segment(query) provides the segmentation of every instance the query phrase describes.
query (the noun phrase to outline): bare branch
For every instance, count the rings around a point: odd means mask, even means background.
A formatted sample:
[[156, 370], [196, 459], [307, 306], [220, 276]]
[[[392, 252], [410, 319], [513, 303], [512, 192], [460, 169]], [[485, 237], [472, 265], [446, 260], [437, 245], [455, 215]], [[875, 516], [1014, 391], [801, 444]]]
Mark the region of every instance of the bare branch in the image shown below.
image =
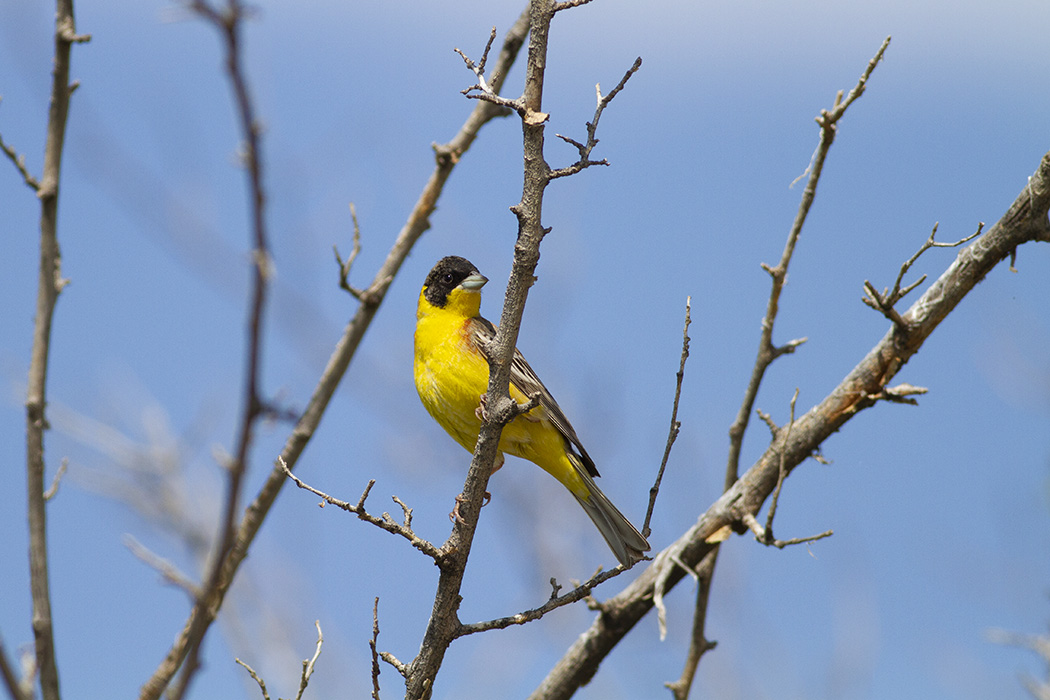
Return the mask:
[[[621, 564], [611, 570], [598, 572], [587, 581], [576, 586], [567, 593], [560, 596], [553, 595], [547, 602], [538, 607], [509, 616], [486, 621], [459, 625], [455, 635], [456, 638], [495, 629], [502, 629], [516, 625], [522, 625], [539, 619], [549, 612], [564, 606], [590, 597], [594, 588], [608, 580], [618, 576], [626, 570]], [[561, 589], [554, 581], [554, 592]]]
[[57, 495], [59, 484], [62, 478], [67, 471], [69, 462], [68, 458], [63, 458], [49, 488], [44, 492], [43, 496], [45, 501], [50, 501]]
[[752, 514], [743, 514], [742, 521], [755, 536], [756, 540], [767, 546], [772, 546], [782, 549], [788, 546], [811, 542], [831, 536], [834, 534], [831, 529], [816, 535], [799, 538], [794, 538], [787, 540], [780, 540], [772, 537], [771, 530], [763, 527]]
[[441, 549], [447, 555], [439, 564], [440, 574], [432, 613], [417, 656], [407, 667], [406, 699], [428, 698], [448, 647], [463, 627], [458, 619], [462, 581], [489, 478], [497, 457], [503, 417], [512, 416], [517, 404], [509, 395], [511, 364], [523, 311], [539, 259], [540, 243], [549, 230], [542, 225], [541, 217], [543, 194], [553, 177], [543, 155], [544, 125], [548, 117], [541, 109], [549, 27], [554, 10], [553, 0], [533, 0], [529, 5], [529, 48], [524, 91], [518, 111], [523, 129], [524, 181], [521, 201], [510, 208], [518, 220], [518, 233], [511, 273], [495, 338], [488, 347], [489, 375], [486, 396], [486, 417], [481, 426], [458, 509], [461, 517], [455, 519], [452, 533]]
[[313, 656], [308, 660], [303, 660], [299, 688], [294, 700], [301, 700], [304, 693], [308, 685], [309, 680], [313, 673], [315, 665], [321, 652], [323, 643], [323, 634], [318, 620], [314, 622], [317, 630], [317, 640]]
[[0, 149], [16, 167], [26, 185], [35, 192], [39, 192], [40, 186], [38, 180], [29, 172], [26, 166], [26, 160], [24, 155], [20, 154], [3, 140], [2, 136], [0, 136]]
[[553, 7], [553, 12], [555, 13], [587, 4], [591, 2], [591, 0], [566, 0], [562, 2], [556, 2]]
[[256, 682], [260, 687], [264, 700], [271, 700], [264, 681], [251, 666], [244, 662], [239, 658], [235, 658], [235, 662], [243, 667]]
[[193, 601], [200, 597], [200, 587], [169, 561], [157, 555], [151, 551], [130, 534], [126, 534], [123, 538], [123, 543], [134, 556], [158, 572], [167, 583], [177, 586], [186, 592]]
[[655, 605], [656, 598], [672, 588], [722, 541], [733, 524], [747, 520], [747, 514], [757, 512], [776, 487], [783, 453], [788, 474], [799, 464], [813, 455], [822, 442], [839, 430], [862, 409], [876, 404], [870, 397], [882, 390], [920, 348], [940, 323], [985, 276], [1019, 246], [1030, 241], [1050, 241], [1050, 151], [1044, 155], [1028, 186], [1021, 192], [998, 222], [965, 249], [903, 316], [910, 324], [906, 335], [893, 326], [827, 397], [797, 420], [789, 444], [772, 446], [676, 541], [659, 553], [651, 565], [620, 593], [605, 602], [602, 615], [575, 642], [531, 696], [532, 700], [567, 698], [593, 676], [601, 662], [631, 628]]
[[349, 205], [353, 226], [352, 250], [345, 262], [341, 257], [337, 246], [333, 244], [333, 250], [339, 270], [339, 286], [361, 302], [365, 292], [350, 286], [348, 278], [354, 261], [361, 251], [359, 222], [357, 218], [355, 205], [351, 201]]
[[737, 416], [729, 430], [730, 442], [725, 481], [727, 490], [736, 480], [739, 470], [739, 461], [743, 440], [758, 391], [767, 368], [780, 355], [793, 352], [805, 339], [793, 341], [780, 348], [774, 346], [772, 340], [774, 324], [779, 308], [779, 300], [793, 253], [815, 196], [825, 160], [835, 137], [837, 123], [849, 105], [863, 93], [868, 79], [882, 57], [891, 40], [887, 37], [867, 67], [846, 101], [842, 103], [842, 91], [838, 92], [832, 110], [822, 110], [816, 120], [821, 127], [819, 142], [810, 164], [800, 178], [809, 175], [796, 216], [791, 228], [779, 263], [774, 267], [762, 264], [773, 280], [753, 371]]
[[903, 264], [896, 279], [892, 290], [884, 289], [881, 295], [868, 280], [864, 280], [864, 288], [867, 296], [862, 298], [863, 303], [879, 311], [901, 329], [905, 330], [904, 322], [900, 315], [894, 308], [895, 304], [926, 280], [926, 275], [922, 275], [918, 280], [901, 289], [901, 284], [904, 276], [911, 267], [926, 250], [935, 247], [952, 248], [960, 246], [972, 240], [981, 234], [985, 223], [980, 222], [977, 229], [973, 234], [952, 243], [943, 243], [935, 241], [935, 236], [939, 224], [935, 223], [928, 238], [916, 253]]
[[[343, 375], [351, 362], [393, 279], [416, 242], [429, 227], [429, 217], [433, 212], [449, 175], [487, 122], [501, 113], [494, 105], [483, 103], [476, 106], [453, 139], [445, 144], [435, 146], [436, 166], [358, 308], [335, 347], [306, 407], [287, 439], [281, 455], [288, 467], [293, 468], [315, 431]], [[275, 464], [240, 522], [234, 547], [230, 549], [223, 563], [223, 573], [213, 606], [208, 608], [195, 607], [162, 663], [140, 692], [140, 700], [157, 700], [185, 657], [189, 630], [212, 623], [225, 595], [270, 509], [287, 480], [283, 467]], [[525, 40], [529, 27], [528, 13], [524, 13], [507, 33], [490, 85], [498, 90]]]
[[182, 700], [198, 668], [201, 644], [210, 625], [206, 610], [217, 609], [222, 597], [224, 562], [234, 546], [241, 495], [257, 421], [266, 411], [261, 389], [261, 358], [266, 305], [272, 268], [266, 223], [260, 123], [257, 118], [242, 63], [240, 32], [248, 10], [237, 0], [229, 0], [221, 12], [205, 0], [191, 0], [189, 8], [215, 27], [223, 39], [225, 66], [244, 143], [241, 154], [246, 170], [250, 200], [252, 272], [250, 286], [243, 397], [233, 459], [229, 464], [225, 502], [216, 538], [216, 546], [189, 624], [183, 633], [184, 642], [168, 656], [142, 690], [142, 697], [156, 697], [181, 664], [182, 672], [177, 684], [168, 692], [169, 700]]
[[700, 660], [703, 655], [717, 646], [717, 642], [709, 640], [705, 637], [706, 615], [711, 585], [719, 549], [715, 548], [702, 560], [695, 571], [689, 570], [697, 581], [697, 589], [690, 643], [682, 673], [677, 681], [666, 683], [676, 700], [687, 700], [692, 683]]
[[523, 114], [523, 102], [519, 100], [511, 100], [498, 95], [498, 88], [494, 88], [484, 77], [485, 68], [491, 47], [496, 36], [496, 27], [493, 27], [480, 61], [476, 63], [457, 47], [453, 50], [463, 59], [468, 69], [472, 71], [477, 79], [477, 83], [461, 91], [465, 95], [469, 98], [483, 100], [497, 106]]
[[47, 382], [53, 314], [57, 299], [67, 282], [61, 275], [61, 256], [57, 232], [57, 210], [61, 169], [70, 98], [70, 59], [72, 42], [82, 40], [75, 33], [73, 0], [56, 0], [53, 65], [43, 170], [39, 181], [32, 180], [24, 166], [24, 159], [5, 146], [4, 151], [20, 171], [27, 184], [35, 191], [40, 202], [40, 249], [36, 305], [26, 396], [26, 456], [30, 575], [30, 587], [36, 663], [43, 700], [59, 700], [60, 695], [50, 595], [46, 506], [49, 490], [45, 489], [44, 433], [47, 426]]
[[[772, 526], [779, 500], [780, 494], [786, 474], [786, 466], [783, 453], [781, 454], [780, 466], [777, 483], [772, 495], [766, 521], [763, 543], [768, 545], [773, 541], [772, 532]], [[783, 440], [784, 444], [788, 443], [790, 439], [791, 431], [794, 426], [795, 420], [795, 409], [799, 391], [797, 387], [790, 402], [790, 417]]]
[[665, 469], [671, 450], [680, 430], [681, 424], [677, 419], [678, 410], [686, 362], [689, 356], [689, 348], [690, 340], [688, 332], [691, 321], [691, 297], [687, 297], [685, 317], [683, 331], [683, 342], [679, 369], [676, 375], [676, 383], [669, 434], [659, 469], [654, 483], [650, 490], [648, 506], [641, 532], [647, 539], [651, 531], [650, 524]]
[[372, 636], [369, 645], [372, 658], [372, 669], [371, 674], [373, 686], [372, 696], [373, 700], [380, 700], [380, 689], [379, 678], [380, 674], [379, 657], [377, 649], [377, 644], [379, 632], [378, 617], [378, 607], [379, 597], [375, 597], [373, 609], [373, 619]]
[[639, 56], [613, 90], [607, 95], [603, 97], [600, 88], [600, 84], [596, 85], [597, 107], [592, 120], [586, 124], [587, 132], [587, 142], [583, 144], [557, 133], [557, 137], [577, 148], [580, 157], [577, 162], [569, 166], [551, 171], [549, 177], [552, 179], [572, 175], [588, 167], [599, 165], [609, 165], [608, 161], [604, 159], [597, 161], [590, 160], [590, 154], [599, 141], [596, 137], [597, 127], [602, 114], [607, 106], [624, 87], [629, 79], [640, 69], [643, 60]]
[[294, 482], [298, 487], [322, 498], [324, 502], [347, 512], [355, 514], [361, 519], [382, 529], [407, 539], [415, 548], [439, 562], [443, 556], [441, 550], [428, 541], [417, 536], [411, 528], [411, 511], [398, 497], [392, 497], [405, 511], [405, 524], [399, 524], [387, 513], [383, 513], [381, 518], [368, 513], [364, 506], [366, 500], [376, 480], [371, 480], [356, 505], [331, 496], [305, 483], [289, 469], [283, 458], [279, 456], [278, 462], [286, 476]]
[[379, 652], [379, 657], [385, 662], [394, 667], [403, 678], [407, 678], [408, 676], [409, 669], [407, 665], [401, 662], [392, 654], [388, 652]]

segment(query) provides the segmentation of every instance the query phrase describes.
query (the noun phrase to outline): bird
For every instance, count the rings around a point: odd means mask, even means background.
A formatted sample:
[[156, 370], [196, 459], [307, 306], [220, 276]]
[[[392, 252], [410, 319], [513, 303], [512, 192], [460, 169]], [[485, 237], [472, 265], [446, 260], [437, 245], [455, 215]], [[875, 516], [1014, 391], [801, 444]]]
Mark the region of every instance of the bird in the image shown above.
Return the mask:
[[[497, 327], [480, 315], [481, 289], [488, 281], [470, 261], [458, 256], [447, 256], [438, 261], [426, 278], [419, 295], [414, 340], [414, 378], [418, 394], [427, 411], [459, 445], [473, 453], [480, 430], [489, 375], [488, 355]], [[516, 347], [511, 366], [510, 397], [524, 405], [535, 395], [539, 401], [534, 408], [514, 418], [502, 431], [493, 472], [502, 467], [506, 453], [532, 462], [550, 474], [568, 490], [591, 519], [621, 565], [626, 568], [643, 559], [650, 546], [647, 540], [601, 491], [593, 479], [600, 474], [561, 408]]]

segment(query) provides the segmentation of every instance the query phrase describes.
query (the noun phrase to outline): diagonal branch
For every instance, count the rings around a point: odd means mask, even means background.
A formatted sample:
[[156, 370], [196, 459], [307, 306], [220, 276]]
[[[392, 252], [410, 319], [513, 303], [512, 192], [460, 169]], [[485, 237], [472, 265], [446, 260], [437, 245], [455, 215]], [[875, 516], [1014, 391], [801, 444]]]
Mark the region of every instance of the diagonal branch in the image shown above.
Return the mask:
[[729, 488], [739, 474], [739, 461], [744, 436], [765, 371], [779, 355], [792, 353], [805, 339], [794, 340], [780, 347], [774, 346], [772, 340], [774, 322], [778, 313], [780, 297], [794, 250], [814, 199], [825, 160], [836, 135], [837, 124], [849, 106], [863, 93], [871, 74], [888, 48], [891, 37], [887, 37], [844, 102], [839, 90], [832, 110], [823, 110], [816, 120], [820, 127], [820, 139], [811, 163], [807, 170], [809, 175], [796, 216], [788, 235], [781, 259], [775, 267], [763, 266], [773, 280], [762, 328], [756, 360], [743, 402], [729, 431], [730, 443], [724, 488]]
[[[887, 48], [889, 41], [887, 37], [844, 103], [841, 90], [837, 95], [832, 110], [822, 110], [817, 122], [821, 127], [820, 139], [812, 161], [803, 176], [809, 176], [795, 219], [789, 232], [781, 259], [776, 267], [762, 266], [771, 276], [772, 284], [766, 313], [763, 319], [757, 355], [741, 407], [729, 431], [730, 442], [724, 486], [728, 492], [738, 480], [739, 459], [744, 437], [765, 371], [778, 356], [792, 353], [806, 338], [792, 340], [779, 347], [772, 343], [773, 328], [779, 308], [779, 300], [793, 253], [814, 198], [825, 160], [835, 136], [837, 121], [844, 115], [846, 108], [862, 94], [868, 79]], [[678, 680], [667, 684], [677, 700], [687, 699], [701, 656], [714, 646], [704, 635], [709, 594], [717, 562], [718, 544], [728, 537], [730, 523], [726, 523], [709, 535], [707, 541], [712, 547], [695, 566], [686, 565], [676, 555], [671, 558], [675, 563], [674, 571], [687, 571], [697, 579], [698, 588], [694, 610], [692, 639], [683, 670]], [[654, 601], [658, 608], [662, 635], [664, 615], [663, 595], [673, 568], [665, 566], [657, 580]], [[770, 426], [775, 444], [779, 428], [759, 410], [758, 415]], [[781, 459], [780, 482], [785, 476]], [[747, 513], [756, 528], [760, 528], [752, 515]], [[731, 523], [740, 531], [741, 523]]]
[[395, 522], [389, 513], [383, 513], [381, 517], [373, 515], [365, 509], [365, 503], [375, 483], [374, 479], [369, 481], [358, 502], [354, 504], [338, 499], [307, 484], [289, 470], [281, 456], [277, 461], [287, 475], [299, 488], [310, 492], [323, 499], [322, 506], [327, 503], [347, 512], [355, 514], [359, 518], [393, 534], [398, 535], [406, 539], [417, 549], [438, 562], [442, 556], [442, 552], [430, 542], [419, 537], [411, 527], [411, 510], [395, 496], [391, 497], [405, 510], [405, 520], [403, 524]]
[[38, 181], [28, 170], [26, 164], [25, 156], [20, 154], [0, 137], [0, 149], [14, 165], [23, 179], [25, 183], [34, 193], [39, 191], [40, 186]]
[[566, 699], [593, 676], [602, 660], [653, 606], [653, 591], [657, 585], [668, 591], [685, 576], [685, 567], [694, 567], [716, 549], [720, 531], [758, 511], [777, 485], [783, 451], [787, 473], [818, 450], [822, 442], [845, 425], [857, 412], [875, 405], [882, 390], [920, 348], [940, 323], [995, 266], [1015, 252], [1017, 247], [1032, 241], [1050, 242], [1050, 152], [1046, 153], [1029, 182], [999, 221], [961, 253], [904, 315], [911, 331], [905, 335], [894, 325], [831, 393], [796, 422], [789, 444], [770, 446], [754, 465], [706, 511], [690, 529], [656, 557], [654, 563], [616, 597], [606, 601], [600, 616], [575, 642], [530, 697], [534, 700]]
[[[366, 331], [379, 308], [391, 283], [416, 242], [430, 226], [429, 218], [435, 209], [448, 177], [488, 121], [502, 113], [498, 108], [486, 103], [478, 103], [452, 141], [434, 147], [436, 158], [435, 168], [387, 256], [363, 296], [363, 300], [338, 341], [303, 413], [288, 437], [280, 456], [292, 470], [317, 428], [338, 384], [354, 356]], [[215, 592], [214, 607], [194, 608], [164, 659], [140, 691], [140, 700], [156, 700], [182, 664], [189, 647], [189, 630], [201, 624], [208, 626], [213, 622], [232, 581], [287, 478], [282, 468], [276, 463], [239, 522], [234, 544], [223, 561], [219, 586]], [[494, 72], [503, 77], [507, 74], [528, 34], [528, 16], [524, 13], [507, 33]]]

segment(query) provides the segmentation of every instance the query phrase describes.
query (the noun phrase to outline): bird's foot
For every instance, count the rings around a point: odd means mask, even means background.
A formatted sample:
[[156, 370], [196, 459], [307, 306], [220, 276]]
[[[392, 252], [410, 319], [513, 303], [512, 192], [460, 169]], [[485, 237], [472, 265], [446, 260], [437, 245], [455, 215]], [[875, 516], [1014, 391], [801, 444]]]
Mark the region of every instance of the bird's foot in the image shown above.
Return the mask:
[[[466, 502], [466, 498], [464, 494], [460, 494], [455, 497], [455, 505], [453, 510], [449, 515], [451, 521], [466, 525], [466, 521], [459, 512], [460, 505]], [[490, 502], [492, 497], [490, 492], [486, 491], [483, 497], [482, 508]]]

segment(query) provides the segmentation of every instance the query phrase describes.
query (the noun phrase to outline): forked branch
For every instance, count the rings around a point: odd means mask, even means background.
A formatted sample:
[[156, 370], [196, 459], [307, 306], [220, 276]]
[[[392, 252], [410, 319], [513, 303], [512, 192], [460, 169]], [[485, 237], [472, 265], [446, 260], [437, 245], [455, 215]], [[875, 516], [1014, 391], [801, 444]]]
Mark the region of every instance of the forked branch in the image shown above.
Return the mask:
[[928, 278], [925, 274], [911, 284], [902, 288], [901, 284], [904, 276], [924, 252], [934, 247], [945, 248], [951, 248], [958, 247], [974, 239], [982, 233], [984, 225], [981, 221], [974, 233], [957, 241], [950, 243], [936, 242], [935, 237], [939, 224], [935, 223], [929, 237], [914, 255], [902, 264], [892, 289], [884, 289], [880, 294], [868, 280], [864, 280], [864, 288], [866, 296], [862, 298], [863, 303], [879, 311], [898, 326], [905, 330], [904, 322], [900, 315], [894, 308], [897, 302], [924, 282]]
[[790, 474], [794, 467], [812, 456], [822, 443], [862, 409], [875, 405], [876, 399], [911, 356], [919, 350], [938, 325], [991, 270], [1023, 244], [1033, 241], [1050, 242], [1050, 152], [1046, 153], [1027, 184], [999, 221], [964, 249], [958, 257], [902, 316], [908, 324], [909, 333], [901, 333], [896, 323], [825, 399], [796, 421], [788, 442], [770, 447], [698, 520], [685, 534], [655, 557], [655, 562], [618, 595], [605, 601], [602, 614], [575, 642], [532, 696], [532, 700], [566, 699], [593, 676], [602, 660], [654, 605], [654, 592], [667, 592], [714, 551], [731, 526], [758, 512], [776, 487], [782, 467]]

